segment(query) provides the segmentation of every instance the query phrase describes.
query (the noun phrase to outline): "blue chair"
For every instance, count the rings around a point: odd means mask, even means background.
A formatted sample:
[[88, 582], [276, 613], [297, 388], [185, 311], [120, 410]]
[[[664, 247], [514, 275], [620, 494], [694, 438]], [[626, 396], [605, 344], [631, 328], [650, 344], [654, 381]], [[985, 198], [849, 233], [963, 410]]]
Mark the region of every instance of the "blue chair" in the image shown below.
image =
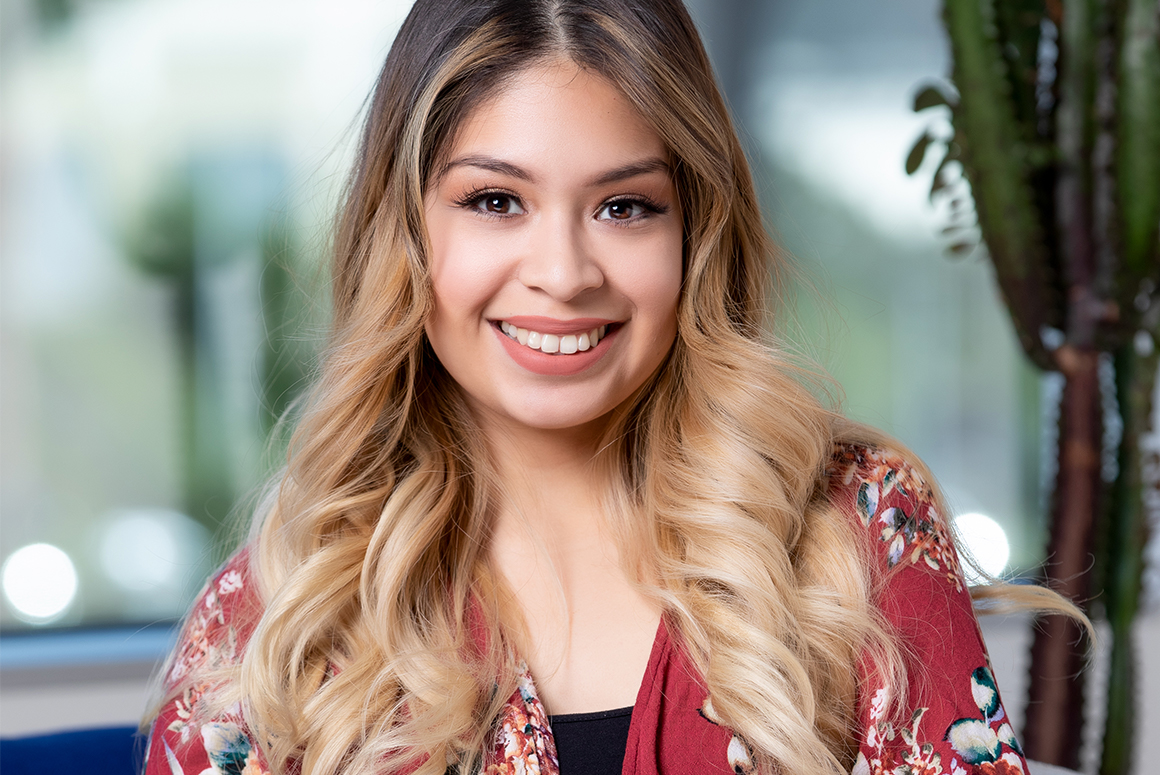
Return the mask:
[[139, 772], [144, 753], [145, 738], [138, 734], [136, 727], [127, 726], [71, 731], [23, 737], [0, 739], [0, 771], [5, 775], [134, 775]]

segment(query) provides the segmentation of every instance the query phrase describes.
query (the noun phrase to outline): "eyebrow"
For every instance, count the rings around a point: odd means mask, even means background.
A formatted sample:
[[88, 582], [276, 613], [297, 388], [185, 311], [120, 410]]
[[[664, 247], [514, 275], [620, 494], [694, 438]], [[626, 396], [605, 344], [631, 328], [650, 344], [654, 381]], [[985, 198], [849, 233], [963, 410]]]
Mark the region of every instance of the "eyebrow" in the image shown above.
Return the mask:
[[599, 176], [592, 183], [596, 186], [617, 182], [640, 175], [656, 172], [662, 172], [667, 175], [671, 173], [670, 165], [661, 158], [653, 158], [629, 164], [609, 171]]
[[453, 168], [461, 166], [467, 166], [494, 172], [534, 183], [534, 177], [529, 172], [518, 166], [495, 158], [481, 155], [470, 155], [455, 159], [447, 163], [440, 172], [438, 177], [442, 178]]
[[[470, 155], [455, 159], [447, 163], [440, 172], [438, 177], [442, 178], [453, 168], [461, 166], [473, 167], [535, 183], [535, 177], [528, 171], [517, 165], [484, 155]], [[617, 182], [640, 175], [658, 172], [671, 173], [670, 165], [663, 159], [655, 157], [621, 166], [603, 173], [594, 178], [589, 185], [595, 187]]]

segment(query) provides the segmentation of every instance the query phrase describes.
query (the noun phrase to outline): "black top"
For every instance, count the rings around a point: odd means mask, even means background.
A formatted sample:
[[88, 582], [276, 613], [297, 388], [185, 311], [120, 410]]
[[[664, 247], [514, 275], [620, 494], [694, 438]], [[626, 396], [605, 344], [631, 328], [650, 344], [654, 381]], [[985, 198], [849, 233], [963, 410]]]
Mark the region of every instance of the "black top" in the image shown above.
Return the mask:
[[633, 708], [629, 707], [591, 713], [555, 715], [549, 717], [558, 757], [561, 775], [621, 775]]

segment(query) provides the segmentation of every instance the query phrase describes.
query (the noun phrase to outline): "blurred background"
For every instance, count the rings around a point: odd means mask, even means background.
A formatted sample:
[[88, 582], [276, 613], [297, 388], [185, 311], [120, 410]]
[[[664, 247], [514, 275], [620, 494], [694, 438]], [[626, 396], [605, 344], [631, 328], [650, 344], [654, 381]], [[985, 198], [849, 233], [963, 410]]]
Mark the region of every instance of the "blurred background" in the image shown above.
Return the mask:
[[[200, 583], [245, 529], [249, 497], [281, 459], [286, 434], [276, 421], [310, 375], [326, 324], [325, 273], [328, 234], [366, 98], [409, 2], [400, 0], [0, 0], [0, 582], [0, 735], [132, 721], [144, 707], [147, 676]], [[1022, 355], [982, 250], [950, 257], [945, 200], [929, 202], [930, 174], [905, 175], [906, 152], [932, 118], [910, 111], [918, 84], [947, 74], [950, 55], [936, 0], [865, 3], [848, 0], [699, 0], [688, 3], [701, 27], [753, 162], [769, 224], [799, 270], [783, 315], [801, 350], [822, 364], [843, 388], [845, 412], [897, 436], [927, 462], [948, 494], [964, 538], [986, 571], [1007, 576], [1032, 575], [1045, 556], [1044, 496], [1051, 479], [1058, 380], [1035, 370]], [[1011, 714], [1019, 718], [1028, 632], [1026, 619], [990, 619], [984, 625]], [[1160, 664], [1145, 648], [1144, 730], [1160, 731]], [[1141, 628], [1157, 643], [1156, 545], [1152, 545]]]

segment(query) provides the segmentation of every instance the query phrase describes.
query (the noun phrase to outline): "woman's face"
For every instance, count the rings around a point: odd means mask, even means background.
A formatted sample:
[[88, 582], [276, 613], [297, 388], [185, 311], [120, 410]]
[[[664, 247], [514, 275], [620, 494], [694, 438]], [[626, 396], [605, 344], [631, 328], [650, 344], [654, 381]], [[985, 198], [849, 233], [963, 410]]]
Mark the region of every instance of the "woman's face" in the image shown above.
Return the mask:
[[665, 146], [654, 130], [608, 81], [563, 62], [527, 69], [474, 111], [461, 128], [424, 201], [431, 245], [430, 270], [436, 303], [425, 329], [435, 352], [484, 422], [547, 429], [573, 428], [602, 418], [645, 382], [670, 350], [676, 334], [676, 309], [682, 278], [682, 222]]

